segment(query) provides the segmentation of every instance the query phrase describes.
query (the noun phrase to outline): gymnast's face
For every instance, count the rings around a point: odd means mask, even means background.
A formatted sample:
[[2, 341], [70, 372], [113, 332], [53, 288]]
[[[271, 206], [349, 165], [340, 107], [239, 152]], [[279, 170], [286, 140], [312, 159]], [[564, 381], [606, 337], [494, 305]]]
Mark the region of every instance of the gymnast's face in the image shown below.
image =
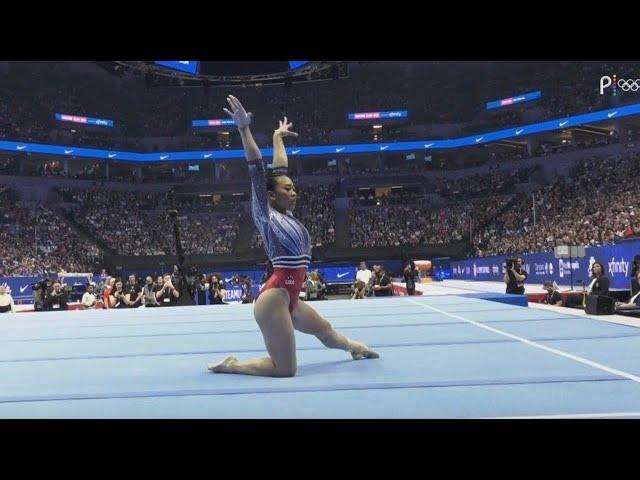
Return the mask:
[[593, 272], [595, 275], [599, 275], [602, 274], [602, 268], [600, 264], [595, 262], [592, 268]]
[[293, 182], [288, 176], [282, 176], [277, 178], [277, 182], [274, 191], [269, 191], [268, 193], [270, 201], [272, 207], [280, 211], [287, 210], [293, 211], [295, 207], [297, 199], [297, 196]]
[[2, 295], [6, 294], [6, 286], [2, 285], [0, 285], [0, 295]]

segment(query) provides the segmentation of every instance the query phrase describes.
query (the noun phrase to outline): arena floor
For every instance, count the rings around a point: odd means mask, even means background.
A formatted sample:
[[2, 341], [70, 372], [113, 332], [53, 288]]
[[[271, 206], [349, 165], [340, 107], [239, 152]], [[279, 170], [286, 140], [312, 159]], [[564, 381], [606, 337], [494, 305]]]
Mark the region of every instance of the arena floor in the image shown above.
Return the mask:
[[78, 311], [3, 315], [0, 328], [0, 418], [501, 418], [510, 417], [545, 418], [640, 417], [640, 328], [587, 316], [583, 312], [533, 305], [522, 307], [476, 297], [470, 282], [451, 281], [424, 286], [423, 296], [316, 302], [312, 304], [347, 336], [367, 342], [382, 355], [378, 360], [353, 361], [346, 352], [325, 349], [315, 337], [297, 333], [299, 374], [292, 378], [268, 378], [213, 374], [206, 369], [207, 362], [235, 352], [242, 358], [265, 355], [262, 338], [252, 315], [252, 305], [238, 305], [114, 311]]

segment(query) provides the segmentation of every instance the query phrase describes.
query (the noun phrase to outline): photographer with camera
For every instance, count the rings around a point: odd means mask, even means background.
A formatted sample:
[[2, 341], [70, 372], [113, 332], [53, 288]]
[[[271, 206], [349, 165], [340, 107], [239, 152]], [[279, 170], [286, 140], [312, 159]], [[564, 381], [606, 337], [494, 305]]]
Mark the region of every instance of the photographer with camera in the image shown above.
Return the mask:
[[172, 288], [178, 293], [178, 297], [167, 297], [170, 299], [169, 304], [171, 304], [173, 298], [177, 299], [176, 304], [182, 306], [195, 305], [194, 297], [197, 291], [198, 278], [199, 276], [197, 268], [194, 266], [187, 268], [183, 249], [180, 236], [180, 230], [178, 220], [178, 212], [176, 208], [176, 203], [175, 192], [173, 188], [168, 191], [166, 197], [170, 208], [167, 212], [169, 221], [172, 223], [174, 235], [177, 263], [174, 267], [173, 275], [171, 276]]
[[210, 304], [214, 305], [225, 304], [224, 301], [225, 294], [226, 292], [224, 284], [222, 280], [222, 275], [219, 273], [213, 273], [210, 278], [209, 286]]
[[413, 260], [410, 260], [406, 265], [403, 271], [403, 274], [408, 295], [415, 295], [416, 287], [416, 278], [419, 278], [419, 273]]
[[179, 302], [179, 305], [184, 306], [189, 306], [196, 305], [195, 297], [198, 292], [200, 282], [199, 279], [202, 276], [195, 265], [192, 265], [183, 269], [179, 267], [178, 273], [173, 283], [181, 294]]
[[506, 284], [506, 293], [511, 294], [524, 294], [525, 292], [524, 282], [527, 278], [527, 274], [523, 267], [523, 259], [519, 257], [515, 259], [507, 259], [505, 266], [505, 271], [503, 279]]
[[206, 274], [202, 273], [196, 287], [196, 295], [197, 305], [206, 305], [206, 299], [207, 291], [209, 287], [207, 281]]
[[68, 310], [68, 293], [62, 289], [62, 287], [59, 281], [55, 281], [52, 286], [52, 290], [45, 296], [44, 303], [44, 311], [64, 310]]
[[34, 311], [44, 311], [44, 300], [46, 296], [47, 288], [44, 280], [31, 285], [33, 291], [33, 295]]
[[144, 307], [156, 307], [160, 305], [156, 297], [156, 293], [162, 288], [158, 286], [153, 282], [153, 278], [151, 276], [147, 276], [145, 280], [145, 284], [142, 290], [143, 302]]
[[240, 299], [242, 304], [248, 304], [253, 303], [254, 299], [251, 278], [245, 275], [238, 275], [231, 281], [240, 287], [241, 291], [241, 295]]
[[156, 298], [161, 306], [174, 306], [178, 304], [178, 300], [180, 296], [179, 291], [172, 285], [171, 275], [164, 275], [162, 288], [156, 294]]
[[81, 302], [85, 309], [95, 309], [97, 304], [97, 299], [94, 293], [94, 283], [89, 283], [86, 288], [86, 290], [82, 297]]

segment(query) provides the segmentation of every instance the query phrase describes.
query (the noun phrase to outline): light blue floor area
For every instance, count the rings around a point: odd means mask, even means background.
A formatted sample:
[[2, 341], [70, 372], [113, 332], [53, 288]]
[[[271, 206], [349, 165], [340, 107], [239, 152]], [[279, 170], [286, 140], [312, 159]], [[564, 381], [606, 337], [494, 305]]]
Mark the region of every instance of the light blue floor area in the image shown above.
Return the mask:
[[[293, 378], [268, 378], [210, 374], [205, 364], [234, 352], [242, 359], [265, 355], [265, 348], [250, 305], [142, 309], [127, 311], [61, 312], [0, 316], [0, 418], [466, 418], [574, 415], [640, 417], [640, 329], [562, 313], [515, 306], [460, 296], [449, 295], [309, 303], [349, 337], [368, 343], [382, 355], [378, 360], [353, 361], [346, 352], [326, 349], [315, 337], [297, 333], [299, 375]], [[535, 346], [552, 347], [552, 352]], [[483, 324], [498, 331], [485, 330]]]

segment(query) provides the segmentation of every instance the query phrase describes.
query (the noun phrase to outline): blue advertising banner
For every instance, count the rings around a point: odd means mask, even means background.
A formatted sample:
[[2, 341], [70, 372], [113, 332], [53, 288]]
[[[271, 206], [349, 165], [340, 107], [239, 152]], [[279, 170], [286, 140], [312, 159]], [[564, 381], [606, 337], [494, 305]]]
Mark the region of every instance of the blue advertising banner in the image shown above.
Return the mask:
[[[640, 114], [640, 103], [567, 117], [559, 118], [537, 123], [519, 126], [452, 139], [369, 143], [335, 145], [315, 145], [292, 147], [286, 149], [288, 155], [309, 156], [331, 155], [331, 156], [381, 152], [412, 152], [425, 150], [461, 148], [546, 132], [573, 128], [583, 125]], [[0, 140], [0, 151], [45, 154], [64, 156], [149, 163], [197, 160], [206, 160], [215, 161], [229, 159], [244, 158], [244, 151], [239, 149], [199, 151], [183, 151], [144, 153], [97, 149], [81, 147]], [[273, 148], [264, 148], [260, 150], [264, 158], [273, 156]], [[205, 120], [195, 120], [200, 124], [204, 125]], [[224, 119], [212, 119], [220, 122], [221, 126]]]
[[[570, 285], [572, 274], [574, 287], [583, 284], [588, 285], [590, 281], [591, 269], [594, 262], [598, 261], [604, 264], [605, 274], [611, 281], [611, 288], [622, 289], [630, 289], [630, 275], [634, 256], [640, 255], [640, 240], [630, 240], [614, 245], [599, 247], [585, 248], [585, 258], [556, 259], [553, 252], [520, 255], [524, 261], [524, 267], [528, 275], [527, 284], [541, 284], [546, 280], [554, 280], [559, 284]], [[516, 254], [508, 257], [498, 256], [451, 262], [453, 279], [458, 279], [484, 281], [503, 281], [505, 259], [510, 258], [515, 258]]]

